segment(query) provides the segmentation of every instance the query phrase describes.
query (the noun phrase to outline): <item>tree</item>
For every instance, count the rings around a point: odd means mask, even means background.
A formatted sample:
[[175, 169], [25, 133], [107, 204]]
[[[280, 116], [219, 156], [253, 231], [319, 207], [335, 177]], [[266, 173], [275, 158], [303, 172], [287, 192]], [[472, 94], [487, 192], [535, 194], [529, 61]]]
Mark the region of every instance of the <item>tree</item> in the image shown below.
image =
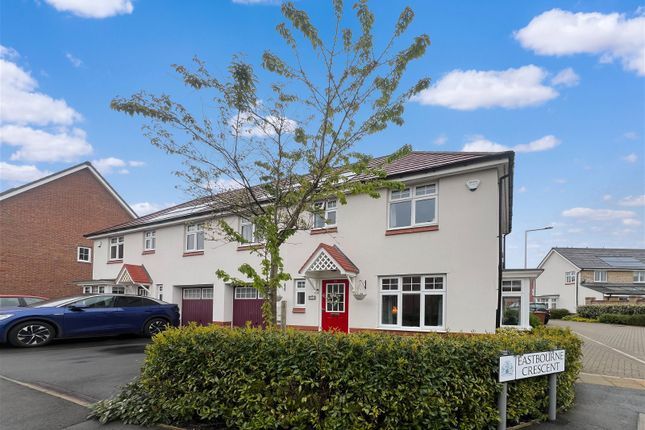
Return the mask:
[[[405, 48], [395, 52], [395, 46], [414, 18], [414, 12], [407, 6], [400, 15], [391, 36], [383, 48], [375, 50], [373, 31], [374, 17], [365, 0], [359, 0], [353, 7], [360, 31], [356, 37], [350, 27], [343, 27], [345, 20], [343, 0], [332, 0], [335, 24], [326, 42], [306, 13], [289, 2], [282, 4], [282, 13], [286, 21], [275, 27], [292, 54], [291, 62], [268, 50], [263, 53], [262, 68], [276, 77], [262, 98], [259, 94], [257, 78], [252, 65], [237, 56], [231, 61], [225, 81], [213, 76], [202, 61], [196, 58], [194, 71], [178, 64], [172, 66], [190, 89], [208, 93], [214, 106], [212, 116], [194, 114], [186, 107], [169, 96], [141, 92], [126, 98], [116, 98], [110, 103], [113, 109], [132, 115], [141, 115], [151, 121], [143, 127], [152, 144], [183, 159], [185, 169], [177, 173], [185, 180], [187, 191], [218, 212], [222, 211], [249, 221], [253, 227], [242, 233], [221, 218], [216, 221], [219, 234], [229, 241], [252, 245], [252, 251], [259, 256], [259, 267], [244, 263], [238, 270], [247, 279], [240, 279], [219, 269], [216, 274], [226, 282], [252, 285], [265, 295], [263, 314], [266, 324], [276, 324], [277, 288], [290, 277], [284, 270], [280, 247], [299, 230], [310, 228], [311, 214], [322, 215], [321, 203], [333, 198], [345, 205], [347, 195], [365, 193], [377, 199], [381, 189], [401, 188], [401, 184], [386, 178], [383, 165], [410, 151], [406, 145], [388, 157], [376, 159], [352, 149], [361, 139], [384, 129], [390, 124], [402, 125], [405, 102], [429, 86], [429, 78], [422, 78], [404, 91], [398, 88], [410, 62], [423, 56], [430, 42], [426, 34], [416, 36]], [[314, 67], [306, 67], [303, 61], [305, 49], [315, 60]]]

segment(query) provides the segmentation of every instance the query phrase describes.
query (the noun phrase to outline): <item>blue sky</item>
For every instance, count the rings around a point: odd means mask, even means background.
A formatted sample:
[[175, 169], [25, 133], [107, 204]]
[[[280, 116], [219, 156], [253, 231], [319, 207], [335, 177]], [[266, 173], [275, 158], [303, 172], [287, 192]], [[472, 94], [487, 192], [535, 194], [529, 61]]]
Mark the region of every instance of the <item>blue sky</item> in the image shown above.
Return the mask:
[[[406, 107], [405, 126], [391, 128], [360, 143], [358, 149], [379, 156], [408, 143], [418, 150], [517, 150], [513, 232], [508, 241], [509, 267], [519, 267], [523, 260], [523, 230], [553, 224], [554, 230], [530, 234], [529, 264], [535, 265], [551, 246], [644, 247], [645, 163], [645, 13], [639, 1], [586, 1], [494, 2], [467, 1], [441, 2], [387, 0], [370, 2], [376, 15], [377, 41], [386, 37], [403, 6], [411, 5], [417, 16], [408, 34], [427, 33], [433, 42], [426, 56], [409, 68], [408, 81], [427, 74], [434, 86]], [[188, 200], [172, 172], [180, 168], [180, 163], [149, 144], [140, 131], [141, 121], [110, 110], [109, 101], [116, 96], [127, 96], [139, 90], [190, 97], [170, 68], [173, 63], [188, 64], [194, 55], [201, 57], [216, 74], [224, 71], [233, 54], [242, 53], [247, 61], [258, 64], [264, 48], [281, 49], [274, 27], [282, 20], [277, 2], [257, 0], [218, 0], [185, 2], [161, 0], [7, 0], [0, 3], [1, 85], [0, 168], [1, 189], [6, 189], [85, 160], [95, 161], [111, 183], [136, 210], [143, 212]], [[319, 28], [328, 29], [332, 19], [327, 1], [301, 0], [296, 4], [308, 11]]]

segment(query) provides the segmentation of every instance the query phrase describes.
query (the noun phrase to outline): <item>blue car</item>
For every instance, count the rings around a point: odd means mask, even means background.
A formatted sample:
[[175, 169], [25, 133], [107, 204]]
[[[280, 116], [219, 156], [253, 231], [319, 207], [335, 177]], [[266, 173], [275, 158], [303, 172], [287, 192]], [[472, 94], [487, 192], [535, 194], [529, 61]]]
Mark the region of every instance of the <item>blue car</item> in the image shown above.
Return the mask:
[[116, 335], [129, 333], [150, 336], [159, 333], [169, 326], [179, 326], [179, 306], [151, 298], [129, 295], [98, 294], [68, 297], [40, 302], [27, 307], [0, 309], [0, 343], [8, 343], [20, 347], [33, 347], [46, 345], [56, 338], [87, 337]]

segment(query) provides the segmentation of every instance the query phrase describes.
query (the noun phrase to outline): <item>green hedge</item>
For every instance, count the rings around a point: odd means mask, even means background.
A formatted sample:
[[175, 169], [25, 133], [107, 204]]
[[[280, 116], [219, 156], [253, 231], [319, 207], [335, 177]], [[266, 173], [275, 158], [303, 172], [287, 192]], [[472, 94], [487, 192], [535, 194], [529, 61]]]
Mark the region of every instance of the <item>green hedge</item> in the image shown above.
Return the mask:
[[550, 312], [550, 318], [553, 319], [561, 319], [566, 316], [571, 314], [570, 313], [567, 309], [557, 308], [555, 309], [551, 309]]
[[630, 315], [610, 314], [600, 314], [599, 321], [603, 323], [618, 324], [630, 325], [639, 326], [645, 326], [645, 314]]
[[595, 323], [599, 322], [598, 319], [594, 318], [590, 318], [582, 317], [576, 314], [572, 314], [563, 317], [562, 320], [566, 321], [583, 322], [591, 323]]
[[[498, 357], [503, 350], [520, 353], [559, 348], [566, 348], [566, 371], [558, 377], [558, 406], [564, 410], [573, 405], [574, 383], [580, 369], [581, 341], [567, 329], [541, 327], [530, 333], [506, 330], [493, 335], [435, 335], [400, 336], [381, 333], [364, 334], [310, 333], [289, 330], [285, 332], [254, 329], [232, 329], [192, 326], [171, 329], [156, 336], [146, 350], [147, 354], [140, 377], [115, 398], [96, 403], [93, 414], [103, 422], [120, 419], [127, 423], [143, 424], [196, 422], [229, 428], [254, 429], [298, 428], [303, 429], [390, 429], [411, 428], [434, 429], [494, 429], [498, 420], [496, 401], [501, 385], [497, 383]], [[520, 380], [509, 384], [508, 415], [511, 422], [544, 417], [548, 407], [547, 377]]]
[[577, 315], [587, 318], [592, 318], [597, 319], [600, 315], [605, 314], [637, 315], [641, 315], [645, 314], [645, 305], [628, 304], [620, 305], [588, 305], [578, 306], [577, 311]]

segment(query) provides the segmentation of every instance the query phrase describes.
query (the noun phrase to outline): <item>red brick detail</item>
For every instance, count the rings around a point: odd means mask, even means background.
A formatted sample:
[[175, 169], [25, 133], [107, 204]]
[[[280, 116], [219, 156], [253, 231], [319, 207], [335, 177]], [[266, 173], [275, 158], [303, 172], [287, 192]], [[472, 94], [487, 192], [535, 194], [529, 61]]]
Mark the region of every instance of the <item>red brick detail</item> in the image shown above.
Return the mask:
[[293, 325], [292, 325], [287, 325], [288, 328], [304, 331], [319, 331], [319, 328], [316, 326]]
[[333, 246], [321, 243], [319, 245], [304, 263], [299, 272], [302, 273], [307, 265], [318, 252], [321, 248], [325, 250], [333, 260], [337, 263], [346, 271], [352, 273], [359, 273], [359, 270], [343, 252], [337, 246]]
[[121, 259], [117, 260], [109, 260], [108, 259], [107, 264], [119, 264], [123, 263], [123, 260]]
[[390, 230], [386, 230], [385, 235], [387, 236], [405, 234], [419, 233], [422, 232], [435, 231], [439, 230], [438, 225], [431, 225], [433, 226], [428, 226], [416, 227], [400, 229]]
[[329, 227], [331, 228], [326, 228], [314, 229], [310, 230], [310, 235], [314, 235], [331, 233], [335, 233], [338, 231], [337, 227]]
[[306, 308], [302, 307], [294, 307], [292, 310], [293, 313], [301, 313], [301, 314], [306, 312]]
[[257, 249], [261, 249], [265, 246], [261, 244], [247, 244], [245, 245], [241, 245], [237, 247], [237, 251], [244, 251]]
[[83, 237], [87, 233], [134, 219], [88, 169], [83, 169], [0, 201], [0, 294], [27, 294], [55, 298], [81, 293], [80, 287], [74, 281], [92, 279], [92, 264], [77, 262], [77, 246], [92, 247], [93, 242]]
[[188, 257], [195, 256], [204, 255], [204, 251], [194, 251], [190, 252], [184, 252], [182, 256], [184, 257]]
[[124, 264], [124, 269], [128, 271], [130, 277], [135, 284], [152, 284], [152, 281], [147, 271], [143, 265]]
[[146, 255], [155, 254], [155, 250], [144, 250], [142, 253], [142, 255]]

